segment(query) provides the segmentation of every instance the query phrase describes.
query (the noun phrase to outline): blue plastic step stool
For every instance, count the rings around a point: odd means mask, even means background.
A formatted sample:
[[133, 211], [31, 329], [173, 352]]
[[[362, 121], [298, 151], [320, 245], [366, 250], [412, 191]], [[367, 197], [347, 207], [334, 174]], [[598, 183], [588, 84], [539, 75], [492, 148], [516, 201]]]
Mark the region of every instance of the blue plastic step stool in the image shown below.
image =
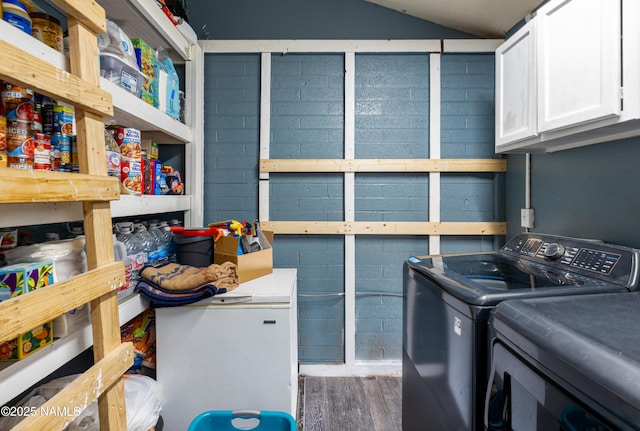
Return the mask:
[[[235, 431], [239, 430], [244, 431], [296, 431], [297, 427], [294, 418], [286, 412], [266, 411], [241, 411], [219, 410], [214, 410], [199, 414], [192, 422], [187, 431]], [[247, 428], [247, 426], [252, 426], [257, 420], [259, 423], [253, 427]], [[240, 428], [234, 427], [234, 421], [237, 426], [243, 426]]]

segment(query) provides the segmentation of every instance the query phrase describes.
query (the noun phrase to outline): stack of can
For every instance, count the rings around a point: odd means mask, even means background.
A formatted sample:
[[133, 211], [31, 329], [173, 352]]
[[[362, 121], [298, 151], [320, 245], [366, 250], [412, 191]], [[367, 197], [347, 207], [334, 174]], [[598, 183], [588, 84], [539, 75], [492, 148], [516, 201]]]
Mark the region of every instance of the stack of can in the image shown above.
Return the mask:
[[33, 170], [50, 170], [64, 172], [77, 171], [77, 153], [74, 161], [73, 141], [73, 108], [55, 103], [54, 99], [35, 93], [31, 90], [9, 82], [1, 82], [0, 99], [0, 167], [6, 167]]

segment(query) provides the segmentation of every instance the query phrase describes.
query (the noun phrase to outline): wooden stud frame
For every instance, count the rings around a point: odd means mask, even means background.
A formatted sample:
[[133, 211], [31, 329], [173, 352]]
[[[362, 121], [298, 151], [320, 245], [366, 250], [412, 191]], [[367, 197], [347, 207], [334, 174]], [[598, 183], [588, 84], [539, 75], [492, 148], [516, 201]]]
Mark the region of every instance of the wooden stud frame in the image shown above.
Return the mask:
[[[355, 235], [426, 235], [429, 239], [429, 253], [440, 253], [440, 235], [506, 235], [506, 222], [441, 222], [440, 217], [440, 172], [474, 173], [506, 172], [506, 159], [440, 159], [440, 61], [442, 52], [494, 52], [503, 40], [471, 40], [457, 41], [435, 40], [351, 40], [341, 41], [311, 40], [215, 41], [199, 41], [204, 53], [261, 53], [259, 213], [262, 228], [282, 234], [345, 235], [345, 363], [341, 366], [304, 366], [304, 373], [312, 375], [365, 375], [372, 372], [399, 374], [398, 364], [378, 366], [357, 362], [355, 358]], [[355, 159], [355, 53], [401, 53], [414, 52], [430, 54], [430, 134], [428, 144], [430, 157], [426, 159]], [[345, 61], [344, 159], [270, 159], [271, 53], [328, 53], [343, 53]], [[355, 174], [360, 172], [420, 172], [429, 174], [429, 219], [421, 222], [355, 222]], [[316, 173], [344, 173], [344, 221], [270, 221], [269, 174], [285, 172]]]
[[45, 403], [57, 414], [29, 416], [13, 429], [19, 430], [45, 429], [61, 430], [97, 398], [101, 429], [118, 431], [127, 429], [123, 381], [121, 377], [134, 361], [132, 343], [121, 343], [117, 292], [117, 287], [124, 283], [124, 264], [114, 261], [110, 201], [119, 199], [118, 179], [108, 177], [105, 162], [104, 130], [103, 117], [113, 116], [112, 95], [100, 88], [97, 34], [106, 32], [106, 13], [95, 1], [75, 0], [53, 0], [67, 15], [70, 53], [69, 72], [49, 63], [5, 40], [0, 40], [0, 78], [26, 86], [38, 92], [72, 104], [75, 108], [80, 174], [53, 172], [24, 172], [13, 168], [0, 171], [0, 186], [5, 191], [0, 201], [4, 204], [23, 204], [39, 202], [82, 202], [88, 269], [86, 273], [4, 302], [0, 306], [0, 340], [7, 340], [85, 303], [90, 302], [95, 365]]

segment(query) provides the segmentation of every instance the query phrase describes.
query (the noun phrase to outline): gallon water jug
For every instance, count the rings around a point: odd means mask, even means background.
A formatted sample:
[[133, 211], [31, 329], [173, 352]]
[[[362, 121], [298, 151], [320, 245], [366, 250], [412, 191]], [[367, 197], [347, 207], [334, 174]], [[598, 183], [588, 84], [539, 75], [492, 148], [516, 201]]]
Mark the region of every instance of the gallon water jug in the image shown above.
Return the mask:
[[[119, 295], [124, 295], [134, 288], [138, 279], [138, 272], [144, 265], [144, 254], [140, 243], [133, 231], [133, 223], [129, 222], [116, 223], [116, 239], [124, 244], [126, 251], [125, 267], [127, 274], [127, 286], [123, 289], [118, 290]], [[124, 294], [120, 292], [125, 291]]]
[[166, 238], [162, 231], [159, 228], [159, 222], [151, 222], [149, 225], [149, 231], [153, 236], [156, 243], [156, 263], [165, 263], [167, 260], [167, 250], [168, 246]]
[[145, 264], [154, 264], [156, 259], [154, 255], [155, 250], [157, 249], [157, 245], [154, 237], [153, 236], [142, 223], [136, 223], [134, 226], [135, 234], [139, 241], [141, 245], [144, 254], [144, 258]]
[[167, 247], [167, 262], [177, 263], [176, 252], [176, 247], [173, 241], [173, 234], [168, 223], [165, 221], [161, 221], [159, 227], [163, 234], [164, 234], [166, 247]]

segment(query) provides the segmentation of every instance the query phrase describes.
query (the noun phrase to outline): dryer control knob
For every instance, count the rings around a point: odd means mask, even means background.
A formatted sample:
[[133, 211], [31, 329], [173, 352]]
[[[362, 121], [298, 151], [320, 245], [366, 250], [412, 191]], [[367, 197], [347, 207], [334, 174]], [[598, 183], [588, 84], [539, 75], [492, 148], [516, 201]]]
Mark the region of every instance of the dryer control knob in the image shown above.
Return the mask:
[[544, 252], [545, 257], [554, 260], [561, 258], [564, 254], [565, 252], [565, 248], [563, 245], [556, 243], [549, 243]]

